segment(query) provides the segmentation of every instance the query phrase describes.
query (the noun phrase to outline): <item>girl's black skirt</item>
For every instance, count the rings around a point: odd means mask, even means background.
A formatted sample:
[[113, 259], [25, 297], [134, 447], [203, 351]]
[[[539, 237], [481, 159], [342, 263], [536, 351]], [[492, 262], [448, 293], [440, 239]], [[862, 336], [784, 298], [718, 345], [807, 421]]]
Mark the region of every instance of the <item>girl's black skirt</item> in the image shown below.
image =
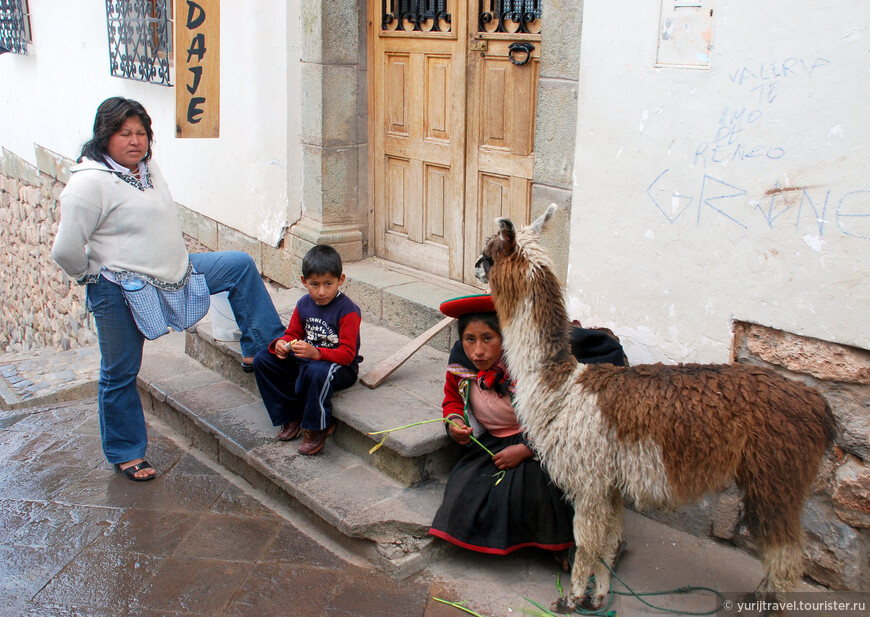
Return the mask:
[[[496, 485], [498, 471], [489, 454], [472, 442], [467, 452], [456, 465], [448, 480], [442, 504], [436, 514], [430, 530], [430, 534], [467, 549], [485, 553], [504, 555], [523, 547], [538, 547], [553, 551], [563, 550], [573, 546], [572, 518], [574, 509], [564, 501], [561, 491], [552, 482], [537, 460], [531, 457], [515, 468], [506, 471], [503, 480]], [[485, 432], [478, 440], [495, 453], [511, 445], [522, 443], [521, 434], [499, 439]]]

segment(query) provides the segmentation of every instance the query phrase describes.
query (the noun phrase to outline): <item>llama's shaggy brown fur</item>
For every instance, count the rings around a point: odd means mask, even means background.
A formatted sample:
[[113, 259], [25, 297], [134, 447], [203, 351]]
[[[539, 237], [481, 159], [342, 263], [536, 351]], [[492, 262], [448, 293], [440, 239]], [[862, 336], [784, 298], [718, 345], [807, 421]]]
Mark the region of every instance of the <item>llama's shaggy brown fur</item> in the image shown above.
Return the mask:
[[630, 367], [578, 364], [569, 352], [564, 301], [549, 258], [538, 242], [539, 229], [555, 210], [554, 206], [528, 229], [516, 232], [509, 220], [499, 218], [500, 231], [487, 242], [477, 275], [489, 283], [502, 328], [505, 353], [510, 372], [517, 380], [515, 400], [519, 419], [534, 438], [538, 453], [554, 481], [575, 505], [574, 532], [577, 550], [572, 572], [572, 604], [582, 601], [588, 573], [593, 570], [597, 584], [584, 606], [600, 607], [609, 587], [610, 575], [603, 562], [611, 562], [620, 538], [623, 497], [632, 500], [638, 507], [675, 506], [735, 482], [743, 491], [746, 519], [762, 554], [768, 591], [783, 591], [792, 588], [800, 577], [802, 553], [800, 516], [804, 499], [824, 452], [834, 437], [835, 423], [826, 401], [814, 389], [764, 368], [739, 365], [645, 365]]

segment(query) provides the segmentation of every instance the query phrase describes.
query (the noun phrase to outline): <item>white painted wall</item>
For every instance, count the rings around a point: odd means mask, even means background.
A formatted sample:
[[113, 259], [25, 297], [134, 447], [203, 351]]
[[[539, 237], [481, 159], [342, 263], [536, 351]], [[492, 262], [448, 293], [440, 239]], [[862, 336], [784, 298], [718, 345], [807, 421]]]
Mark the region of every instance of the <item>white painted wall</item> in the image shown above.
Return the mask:
[[709, 69], [656, 68], [661, 3], [648, 0], [584, 0], [584, 10], [568, 293], [569, 314], [585, 323], [608, 326], [621, 337], [631, 362], [728, 362], [733, 320], [742, 320], [839, 343], [870, 349], [870, 121], [870, 4], [836, 0], [802, 2], [737, 0], [713, 1], [712, 44]]
[[[29, 56], [6, 54], [0, 56], [0, 146], [35, 164], [34, 143], [75, 159], [85, 141], [90, 137], [96, 108], [103, 99], [118, 95], [139, 100], [152, 116], [155, 135], [154, 158], [165, 175], [176, 202], [270, 244], [277, 244], [284, 226], [295, 221], [301, 214], [301, 168], [300, 119], [299, 0], [221, 1], [221, 123], [219, 139], [175, 139], [175, 89], [110, 76], [105, 1], [40, 0], [30, 3], [33, 41]], [[172, 84], [178, 83], [173, 71]]]

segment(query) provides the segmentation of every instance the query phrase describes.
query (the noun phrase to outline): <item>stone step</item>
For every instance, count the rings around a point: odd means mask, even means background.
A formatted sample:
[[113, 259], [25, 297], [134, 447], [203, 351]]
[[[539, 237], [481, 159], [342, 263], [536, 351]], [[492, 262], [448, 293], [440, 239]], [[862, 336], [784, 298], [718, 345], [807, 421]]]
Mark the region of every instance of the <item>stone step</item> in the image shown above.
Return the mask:
[[[159, 418], [220, 464], [306, 516], [332, 537], [382, 569], [400, 578], [414, 573], [440, 557], [445, 548], [428, 535], [428, 528], [443, 495], [444, 476], [434, 473], [410, 486], [384, 472], [378, 462], [391, 444], [397, 457], [407, 450], [411, 459], [415, 449], [434, 441], [431, 434], [400, 440], [397, 435], [417, 430], [400, 431], [373, 455], [350, 452], [346, 444], [360, 440], [359, 433], [340, 418], [339, 427], [318, 456], [301, 456], [296, 451], [299, 442], [284, 443], [275, 441], [275, 433], [261, 400], [251, 392], [207, 368], [185, 353], [184, 336], [171, 334], [147, 345], [138, 384], [145, 411]], [[378, 418], [366, 418], [372, 429], [394, 422], [389, 416], [401, 405], [406, 412], [426, 408], [421, 397], [406, 398], [403, 390], [385, 384], [363, 399], [364, 391], [342, 393], [343, 406], [369, 410]], [[427, 410], [414, 413], [433, 415], [431, 401]], [[426, 433], [440, 424], [422, 426]], [[370, 409], [374, 403], [381, 409]]]
[[[393, 432], [373, 456], [367, 453], [383, 436], [371, 436], [370, 433], [440, 417], [447, 354], [429, 346], [424, 346], [374, 391], [358, 383], [333, 395], [333, 416], [337, 422], [337, 430], [331, 439], [352, 454], [369, 459], [372, 465], [407, 487], [434, 478], [446, 478], [456, 461], [457, 452], [439, 422]], [[186, 333], [185, 352], [206, 367], [259, 398], [254, 376], [241, 370], [241, 351], [238, 343], [213, 339], [210, 321], [207, 317]], [[409, 339], [387, 328], [362, 321], [360, 375], [407, 343]], [[298, 289], [272, 290], [272, 298], [284, 323], [288, 322], [294, 306], [303, 291]]]
[[[428, 536], [428, 528], [443, 494], [445, 480], [460, 454], [439, 421], [393, 432], [373, 454], [368, 451], [383, 438], [370, 433], [440, 417], [447, 352], [457, 336], [452, 326], [419, 350], [374, 391], [358, 383], [333, 395], [333, 406], [337, 429], [320, 454], [308, 457], [297, 454], [298, 442], [276, 442], [277, 428], [272, 426], [258, 393], [253, 375], [242, 371], [239, 344], [214, 339], [208, 317], [182, 335], [168, 335], [148, 345], [138, 381], [145, 407], [227, 468], [308, 516], [331, 536], [395, 576], [408, 576], [438, 557], [448, 547]], [[446, 299], [478, 292], [474, 288], [430, 277], [375, 259], [346, 265], [347, 280], [343, 289], [361, 308], [361, 375], [443, 318], [437, 307]], [[286, 325], [304, 288], [269, 288], [273, 301]]]

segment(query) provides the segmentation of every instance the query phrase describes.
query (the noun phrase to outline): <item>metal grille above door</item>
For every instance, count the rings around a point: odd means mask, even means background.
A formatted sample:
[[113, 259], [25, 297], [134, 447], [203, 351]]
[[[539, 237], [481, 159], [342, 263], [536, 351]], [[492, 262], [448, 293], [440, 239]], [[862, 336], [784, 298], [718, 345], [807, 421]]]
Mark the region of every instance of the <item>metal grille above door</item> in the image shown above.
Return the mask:
[[382, 12], [381, 29], [386, 30], [412, 32], [450, 32], [452, 27], [452, 16], [450, 10], [454, 0], [382, 0]]
[[494, 33], [493, 32], [516, 34], [514, 33], [540, 34], [543, 0], [478, 0], [479, 4], [478, 19], [478, 32]]

